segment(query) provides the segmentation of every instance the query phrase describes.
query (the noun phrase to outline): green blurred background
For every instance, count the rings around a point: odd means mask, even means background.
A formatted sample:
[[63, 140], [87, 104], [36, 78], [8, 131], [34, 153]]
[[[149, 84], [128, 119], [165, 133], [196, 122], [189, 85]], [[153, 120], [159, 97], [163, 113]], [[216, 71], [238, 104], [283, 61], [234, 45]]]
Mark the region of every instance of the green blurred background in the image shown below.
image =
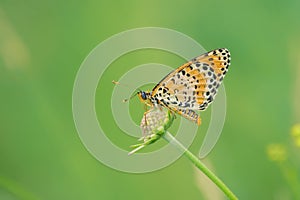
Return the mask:
[[[227, 96], [227, 116], [223, 133], [213, 152], [204, 160], [212, 170], [242, 199], [300, 199], [300, 168], [299, 149], [296, 123], [300, 122], [300, 108], [299, 104], [300, 92], [300, 0], [276, 1], [236, 1], [140, 1], [42, 1], [30, 0], [26, 1], [0, 0], [0, 123], [0, 199], [146, 199], [226, 199], [222, 193], [199, 173], [184, 157], [162, 170], [145, 174], [133, 174], [123, 173], [106, 167], [91, 156], [82, 144], [76, 131], [72, 116], [72, 90], [76, 74], [83, 60], [94, 47], [102, 41], [113, 35], [126, 30], [139, 27], [154, 26], [177, 30], [193, 38], [200, 43], [208, 50], [221, 47], [227, 47], [232, 53], [232, 65], [225, 80]], [[109, 137], [124, 149], [137, 141], [125, 135], [114, 124], [109, 106], [113, 86], [110, 80], [117, 79], [128, 70], [139, 64], [154, 62], [165, 64], [175, 68], [184, 62], [181, 58], [169, 53], [155, 50], [141, 50], [125, 55], [113, 63], [100, 83], [96, 99], [98, 116], [104, 118], [103, 125], [111, 130]], [[199, 150], [209, 119], [209, 113], [202, 116], [204, 123], [190, 149], [196, 154]], [[132, 117], [138, 122], [142, 116], [143, 108], [136, 98], [131, 104], [140, 106], [139, 114]]]

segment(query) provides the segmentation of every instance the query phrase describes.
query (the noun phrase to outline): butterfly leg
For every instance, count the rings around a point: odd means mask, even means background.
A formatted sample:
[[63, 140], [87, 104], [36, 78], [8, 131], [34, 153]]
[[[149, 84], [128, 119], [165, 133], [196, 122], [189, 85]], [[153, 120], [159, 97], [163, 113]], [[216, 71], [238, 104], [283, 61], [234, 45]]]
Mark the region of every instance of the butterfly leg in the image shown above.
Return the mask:
[[145, 113], [144, 111], [144, 120], [146, 127], [147, 125], [147, 114], [149, 111], [148, 109]]
[[177, 116], [176, 115], [176, 111], [175, 111], [171, 109], [169, 109], [171, 113], [174, 117], [175, 120]]
[[144, 104], [144, 108], [146, 111], [144, 113], [144, 120], [146, 127], [147, 125], [147, 114], [153, 109], [149, 109], [148, 111], [148, 108], [146, 104]]

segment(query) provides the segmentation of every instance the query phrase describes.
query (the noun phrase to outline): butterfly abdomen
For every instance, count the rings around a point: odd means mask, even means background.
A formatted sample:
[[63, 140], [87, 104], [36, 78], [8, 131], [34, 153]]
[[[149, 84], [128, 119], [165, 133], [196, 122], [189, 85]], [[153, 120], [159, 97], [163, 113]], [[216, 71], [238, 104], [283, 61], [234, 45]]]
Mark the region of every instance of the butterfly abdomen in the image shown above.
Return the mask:
[[200, 117], [195, 111], [186, 109], [180, 109], [176, 111], [176, 112], [189, 120], [193, 121], [194, 122], [198, 124], [196, 125], [200, 125], [201, 124], [201, 120]]

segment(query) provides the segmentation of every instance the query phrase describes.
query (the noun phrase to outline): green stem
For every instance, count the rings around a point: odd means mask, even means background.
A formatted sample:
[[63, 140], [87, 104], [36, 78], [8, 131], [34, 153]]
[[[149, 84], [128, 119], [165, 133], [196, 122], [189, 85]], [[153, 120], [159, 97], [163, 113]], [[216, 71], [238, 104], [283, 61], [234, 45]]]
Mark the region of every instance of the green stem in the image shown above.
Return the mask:
[[232, 200], [236, 200], [238, 199], [230, 189], [224, 184], [222, 180], [221, 180], [211, 171], [193, 154], [186, 148], [167, 131], [164, 133], [163, 138], [171, 144], [173, 145], [181, 151], [183, 151], [184, 155], [187, 156], [188, 159], [195, 164], [196, 167], [200, 170], [212, 181], [223, 191], [228, 198]]

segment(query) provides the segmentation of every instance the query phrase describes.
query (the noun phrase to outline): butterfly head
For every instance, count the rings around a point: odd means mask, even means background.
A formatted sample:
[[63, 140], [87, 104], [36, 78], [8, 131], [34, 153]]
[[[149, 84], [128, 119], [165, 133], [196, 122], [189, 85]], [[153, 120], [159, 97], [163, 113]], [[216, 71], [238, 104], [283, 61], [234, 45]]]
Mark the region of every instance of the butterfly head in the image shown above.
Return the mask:
[[151, 100], [151, 92], [147, 91], [138, 91], [137, 94], [141, 102], [142, 102], [149, 105], [150, 103], [150, 105], [152, 104], [150, 100]]

